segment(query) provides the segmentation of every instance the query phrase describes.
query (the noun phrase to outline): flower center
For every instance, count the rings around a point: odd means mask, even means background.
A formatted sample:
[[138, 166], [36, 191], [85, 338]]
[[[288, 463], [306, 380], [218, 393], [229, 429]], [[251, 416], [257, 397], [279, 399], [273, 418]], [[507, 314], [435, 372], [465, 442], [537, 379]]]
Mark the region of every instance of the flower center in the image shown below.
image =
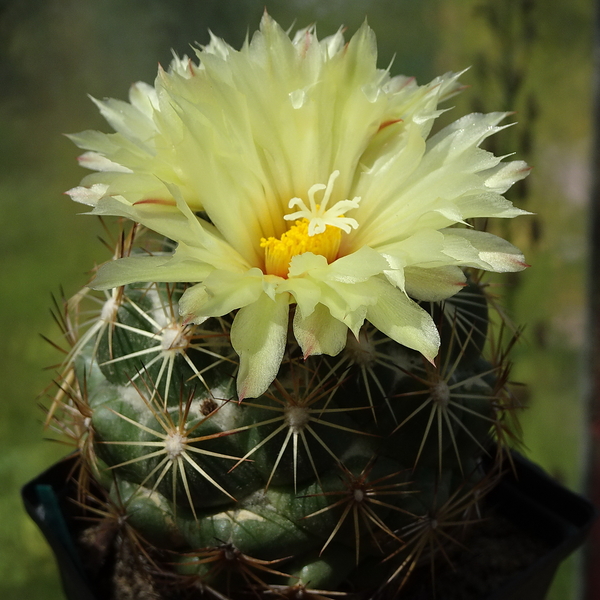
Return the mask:
[[[278, 239], [274, 237], [261, 238], [260, 247], [265, 248], [265, 267], [266, 273], [286, 278], [291, 260], [294, 256], [308, 252], [324, 256], [329, 263], [336, 259], [341, 240], [342, 230], [347, 233], [359, 226], [355, 219], [345, 217], [343, 212], [358, 207], [361, 197], [336, 202], [330, 209], [328, 205], [333, 189], [334, 183], [340, 173], [337, 169], [330, 175], [327, 185], [317, 183], [308, 190], [309, 206], [300, 198], [292, 198], [288, 204], [289, 208], [296, 206], [301, 210], [283, 216], [284, 220], [295, 220], [294, 225]], [[315, 193], [325, 190], [319, 204], [315, 198]]]
[[310, 236], [309, 232], [310, 222], [305, 218], [296, 221], [292, 227], [278, 239], [273, 237], [261, 239], [261, 247], [265, 248], [265, 265], [267, 273], [286, 278], [291, 260], [294, 256], [308, 252], [325, 256], [329, 263], [336, 259], [341, 239], [341, 229], [327, 225], [325, 232]]

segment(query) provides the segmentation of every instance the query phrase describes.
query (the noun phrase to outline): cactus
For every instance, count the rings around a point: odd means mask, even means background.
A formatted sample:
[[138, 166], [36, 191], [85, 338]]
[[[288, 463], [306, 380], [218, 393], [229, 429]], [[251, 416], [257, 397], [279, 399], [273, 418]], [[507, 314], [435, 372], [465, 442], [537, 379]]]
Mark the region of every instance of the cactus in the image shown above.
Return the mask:
[[[92, 296], [88, 290], [66, 304], [65, 329], [73, 343], [60, 393], [49, 413], [48, 423], [70, 435], [80, 452], [79, 497], [89, 513], [110, 520], [117, 514], [135, 555], [149, 558], [140, 565], [160, 581], [166, 571], [174, 590], [193, 586], [229, 596], [248, 589], [262, 592], [306, 589], [374, 591], [383, 585], [398, 589], [416, 565], [443, 548], [456, 535], [461, 523], [475, 520], [480, 501], [498, 473], [485, 473], [479, 464], [482, 454], [497, 452], [496, 461], [501, 461], [508, 420], [515, 407], [507, 387], [507, 364], [484, 359], [488, 325], [486, 287], [475, 280], [455, 296], [431, 308], [443, 336], [437, 367], [366, 325], [338, 356], [303, 358], [299, 348], [291, 341], [277, 378], [262, 397], [237, 402], [234, 379], [238, 365], [228, 339], [231, 320], [226, 318], [200, 325], [183, 324], [177, 312], [178, 285], [156, 283], [126, 286], [114, 294]], [[98, 303], [93, 323], [80, 335], [77, 321], [85, 303]], [[491, 451], [493, 438], [502, 443]]]
[[[431, 249], [431, 264], [419, 272], [419, 262], [405, 254], [405, 286], [398, 300], [394, 252], [389, 250], [386, 274], [371, 269], [377, 247], [360, 250], [367, 274], [354, 284], [348, 271], [337, 287], [343, 320], [325, 289], [309, 315], [292, 271], [296, 258], [326, 258], [325, 266], [342, 265], [347, 255], [336, 249], [333, 257], [319, 247], [292, 252], [281, 272], [280, 240], [265, 235], [260, 246], [267, 249], [260, 284], [281, 286], [251, 300], [288, 309], [282, 322], [247, 310], [255, 304], [237, 302], [239, 295], [252, 295], [256, 267], [243, 288], [235, 269], [220, 281], [232, 303], [221, 301], [210, 275], [199, 267], [222, 241], [217, 218], [193, 203], [184, 167], [158, 165], [177, 151], [168, 145], [160, 124], [172, 117], [163, 101], [171, 86], [192, 86], [194, 77], [223, 68], [234, 51], [217, 39], [199, 53], [202, 68], [180, 58], [158, 78], [157, 94], [137, 85], [130, 104], [98, 103], [119, 133], [73, 136], [88, 151], [81, 162], [101, 171], [70, 192], [77, 201], [89, 201], [97, 214], [117, 214], [135, 221], [115, 243], [113, 260], [101, 268], [92, 284], [56, 309], [68, 348], [55, 396], [48, 410], [46, 424], [71, 439], [79, 455], [77, 503], [93, 524], [80, 541], [102, 563], [106, 558], [106, 532], [110, 530], [118, 557], [115, 573], [133, 564], [137, 574], [124, 577], [132, 586], [168, 597], [237, 597], [243, 594], [320, 597], [341, 592], [395, 592], [406, 584], [416, 567], [447, 555], [446, 549], [479, 514], [481, 500], [497, 479], [505, 450], [518, 433], [514, 420], [515, 403], [508, 388], [508, 360], [497, 322], [490, 327], [489, 304], [496, 305], [476, 266], [493, 270], [517, 270], [525, 266], [516, 248], [487, 234], [478, 241], [464, 228], [438, 229], [419, 243], [462, 243], [462, 254], [442, 263], [438, 249]], [[480, 196], [470, 196], [465, 186], [448, 201], [466, 216], [516, 216], [499, 193], [526, 172], [521, 162], [504, 165], [477, 147], [499, 119], [474, 116], [442, 135], [423, 160], [436, 152], [451, 153], [444, 141], [453, 135], [475, 136], [469, 146], [479, 163], [465, 168], [465, 181], [481, 175]], [[333, 171], [328, 181], [307, 191], [311, 204], [322, 190], [323, 210], [290, 196], [308, 224], [305, 243], [325, 235], [323, 244], [362, 225], [357, 212], [367, 198], [339, 201], [335, 213], [324, 212], [340, 171]], [[343, 50], [339, 34], [320, 43], [309, 29], [291, 42], [266, 15], [254, 51], [270, 36], [307, 56], [312, 43], [328, 48], [324, 61], [340, 57], [360, 70], [360, 39]], [[377, 165], [377, 154], [397, 142], [387, 120], [368, 134], [385, 135], [362, 152], [360, 165]], [[412, 99], [434, 115], [430, 94], [452, 85], [439, 81], [429, 89], [411, 88]], [[393, 98], [411, 84], [395, 79], [381, 88]], [[203, 250], [193, 249], [187, 226], [208, 239]], [[153, 142], [140, 142], [152, 116], [159, 132]], [[459, 203], [466, 197], [469, 203], [489, 202], [491, 206], [475, 214]], [[407, 123], [419, 110], [403, 100], [402, 114]], [[158, 193], [148, 182], [151, 169], [164, 187]], [[347, 308], [354, 302], [366, 305], [359, 318]], [[481, 457], [490, 454], [495, 467], [483, 470]], [[386, 309], [373, 309], [379, 298], [390, 299]], [[277, 325], [283, 332], [274, 344], [269, 336]], [[451, 210], [440, 205], [444, 226]], [[301, 109], [301, 99], [293, 96], [293, 110]], [[125, 282], [123, 274], [144, 265]], [[135, 154], [142, 167], [126, 161]], [[160, 276], [174, 264], [175, 275]], [[365, 25], [356, 37], [369, 38]], [[182, 112], [184, 100], [170, 110]], [[190, 142], [178, 131], [181, 146]], [[388, 74], [374, 70], [381, 81]]]

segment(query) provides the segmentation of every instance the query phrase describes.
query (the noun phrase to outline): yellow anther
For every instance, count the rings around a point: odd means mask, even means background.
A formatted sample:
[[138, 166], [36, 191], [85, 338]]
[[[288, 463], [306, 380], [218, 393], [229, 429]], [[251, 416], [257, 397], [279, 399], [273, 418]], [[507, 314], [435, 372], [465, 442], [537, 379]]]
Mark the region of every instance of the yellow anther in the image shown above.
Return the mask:
[[265, 249], [265, 270], [267, 274], [271, 274], [287, 278], [290, 262], [294, 256], [309, 252], [324, 256], [329, 263], [333, 262], [337, 257], [341, 239], [342, 229], [328, 225], [323, 233], [309, 235], [309, 222], [307, 218], [295, 221], [294, 225], [278, 239], [274, 237], [261, 238], [260, 246]]

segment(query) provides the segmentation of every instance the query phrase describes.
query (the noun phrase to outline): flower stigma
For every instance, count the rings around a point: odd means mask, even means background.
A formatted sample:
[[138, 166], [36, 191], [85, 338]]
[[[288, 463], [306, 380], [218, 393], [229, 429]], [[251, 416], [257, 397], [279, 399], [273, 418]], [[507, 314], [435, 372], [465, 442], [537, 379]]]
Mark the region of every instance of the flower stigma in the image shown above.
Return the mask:
[[[295, 220], [294, 224], [278, 239], [274, 237], [261, 238], [260, 247], [265, 249], [265, 273], [287, 278], [290, 262], [294, 256], [308, 252], [324, 256], [329, 264], [337, 258], [343, 230], [346, 234], [359, 226], [355, 219], [345, 217], [345, 211], [358, 207], [361, 197], [339, 201], [330, 208], [327, 208], [333, 189], [334, 183], [340, 173], [337, 169], [329, 176], [327, 185], [317, 183], [308, 189], [309, 206], [300, 198], [292, 198], [288, 204], [289, 208], [297, 207], [301, 210], [283, 216], [284, 220]], [[315, 193], [325, 190], [320, 203], [315, 200]]]

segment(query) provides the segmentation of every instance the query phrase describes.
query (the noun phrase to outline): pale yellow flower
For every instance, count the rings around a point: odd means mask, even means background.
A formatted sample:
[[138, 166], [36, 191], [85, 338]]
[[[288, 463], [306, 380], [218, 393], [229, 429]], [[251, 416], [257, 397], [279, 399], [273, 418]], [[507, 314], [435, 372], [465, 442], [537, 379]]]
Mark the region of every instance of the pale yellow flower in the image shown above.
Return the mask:
[[448, 74], [420, 87], [414, 80], [376, 68], [376, 37], [365, 23], [347, 44], [341, 32], [319, 41], [312, 27], [290, 37], [267, 15], [256, 34], [238, 52], [217, 38], [196, 53], [199, 63], [177, 57], [166, 72], [161, 70], [153, 87], [139, 83], [132, 87], [129, 103], [112, 100], [96, 103], [116, 133], [83, 132], [72, 139], [86, 151], [81, 164], [97, 171], [68, 193], [76, 200], [93, 206], [93, 214], [126, 216], [177, 242], [174, 254], [128, 257], [103, 265], [92, 285], [101, 289], [141, 281], [192, 282], [179, 303], [182, 316], [195, 322], [236, 311], [230, 339], [240, 358], [238, 392], [241, 398], [260, 395], [275, 378], [286, 346], [290, 306], [294, 304], [293, 332], [305, 355], [339, 353], [345, 345], [348, 329], [356, 336], [365, 320], [396, 341], [434, 359], [440, 340], [432, 319], [414, 300], [441, 300], [457, 292], [466, 280], [460, 267], [468, 266], [495, 271], [516, 271], [526, 267], [522, 254], [504, 239], [466, 227], [465, 220], [475, 217], [513, 217], [523, 213], [501, 195], [529, 172], [522, 161], [505, 162], [478, 147], [485, 138], [498, 131], [505, 113], [467, 115], [430, 137], [440, 102], [458, 91], [457, 74]]

